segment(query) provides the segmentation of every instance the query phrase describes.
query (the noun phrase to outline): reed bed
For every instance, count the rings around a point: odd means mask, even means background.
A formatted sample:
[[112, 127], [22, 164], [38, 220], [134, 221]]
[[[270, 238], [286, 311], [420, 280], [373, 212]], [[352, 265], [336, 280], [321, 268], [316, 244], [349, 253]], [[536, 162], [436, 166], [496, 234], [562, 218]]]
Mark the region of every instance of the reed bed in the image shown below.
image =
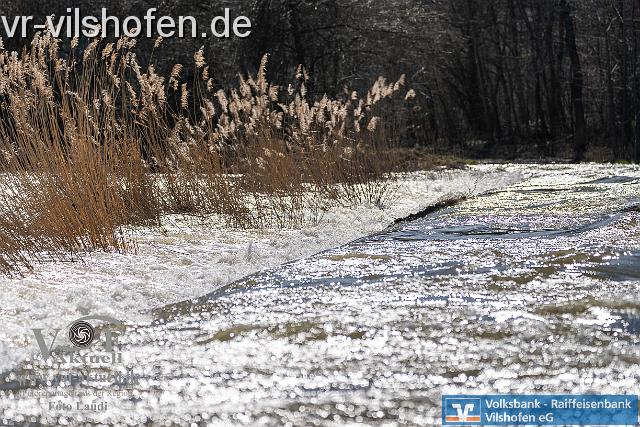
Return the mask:
[[264, 57], [255, 75], [239, 76], [237, 87], [220, 88], [210, 74], [202, 50], [194, 53], [194, 80], [182, 81], [183, 65], [175, 65], [169, 74], [163, 77], [152, 64], [142, 69], [135, 53], [135, 40], [123, 38], [112, 44], [96, 40], [80, 51], [77, 40], [71, 42], [72, 54], [61, 56], [58, 41], [48, 33], [36, 35], [30, 47], [19, 53], [0, 50], [0, 261], [0, 273], [21, 271], [41, 259], [66, 259], [94, 249], [124, 251], [130, 248], [122, 228], [127, 225], [155, 225], [164, 214], [219, 215], [232, 227], [299, 227], [315, 213], [338, 204], [366, 203], [382, 204], [389, 193], [385, 177], [399, 166], [388, 133], [394, 124], [384, 120], [397, 115], [397, 107], [413, 95], [404, 88], [404, 78], [391, 83], [380, 77], [365, 95], [346, 90], [337, 98], [308, 99], [306, 71], [300, 66], [286, 88], [267, 81], [268, 57]]

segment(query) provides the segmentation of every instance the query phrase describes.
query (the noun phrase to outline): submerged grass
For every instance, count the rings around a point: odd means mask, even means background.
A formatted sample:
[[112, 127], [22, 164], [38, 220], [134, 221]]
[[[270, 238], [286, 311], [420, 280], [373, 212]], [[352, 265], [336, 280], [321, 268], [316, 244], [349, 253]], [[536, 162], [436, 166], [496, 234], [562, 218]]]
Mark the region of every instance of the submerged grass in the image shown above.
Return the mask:
[[403, 90], [404, 79], [389, 83], [381, 77], [365, 95], [345, 90], [343, 96], [334, 99], [326, 96], [314, 102], [307, 99], [307, 72], [300, 66], [291, 84], [284, 89], [267, 81], [267, 55], [263, 58], [256, 75], [240, 76], [237, 87], [223, 89], [215, 84], [200, 50], [194, 56], [195, 79], [188, 83], [181, 80], [182, 65], [176, 65], [168, 76], [161, 76], [152, 64], [143, 70], [135, 56], [135, 40], [123, 38], [112, 44], [93, 40], [82, 52], [77, 47], [77, 40], [71, 41], [72, 55], [63, 58], [59, 53], [59, 41], [47, 33], [37, 35], [29, 49], [18, 52], [0, 51], [0, 245], [0, 272], [19, 271], [44, 257], [62, 260], [82, 251], [97, 249], [126, 251], [129, 246], [120, 229], [126, 224], [157, 224], [162, 214], [181, 213], [196, 215], [219, 214], [233, 227], [298, 227], [309, 215], [334, 205], [359, 202], [382, 204], [389, 190], [385, 178], [405, 161], [389, 143], [390, 117], [397, 117], [397, 110], [412, 92]]

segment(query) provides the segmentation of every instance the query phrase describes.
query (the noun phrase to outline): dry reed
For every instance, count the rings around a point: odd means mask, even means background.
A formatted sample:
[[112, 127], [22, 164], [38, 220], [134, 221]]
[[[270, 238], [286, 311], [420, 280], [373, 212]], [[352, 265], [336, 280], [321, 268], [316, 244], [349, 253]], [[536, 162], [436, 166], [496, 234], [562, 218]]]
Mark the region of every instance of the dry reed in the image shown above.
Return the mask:
[[[390, 100], [403, 101], [412, 94], [403, 90], [404, 79], [389, 83], [381, 77], [363, 97], [348, 91], [338, 99], [326, 97], [314, 102], [307, 99], [307, 72], [299, 66], [294, 81], [285, 89], [267, 81], [267, 55], [263, 59], [255, 76], [240, 76], [238, 86], [226, 90], [215, 85], [201, 49], [194, 56], [195, 80], [189, 83], [179, 80], [184, 66], [176, 64], [168, 77], [160, 75], [152, 64], [143, 70], [135, 56], [135, 40], [123, 38], [114, 43], [92, 42], [81, 52], [74, 40], [71, 56], [60, 57], [59, 42], [49, 34], [39, 34], [22, 54], [0, 50], [0, 248], [0, 271], [7, 273], [21, 269], [42, 258], [65, 259], [87, 249], [125, 250], [129, 247], [121, 229], [126, 224], [156, 224], [165, 213], [219, 214], [235, 227], [298, 227], [312, 214], [338, 203], [366, 202], [381, 205], [388, 189], [383, 180], [395, 166], [385, 123]], [[177, 99], [174, 107], [168, 99]]]

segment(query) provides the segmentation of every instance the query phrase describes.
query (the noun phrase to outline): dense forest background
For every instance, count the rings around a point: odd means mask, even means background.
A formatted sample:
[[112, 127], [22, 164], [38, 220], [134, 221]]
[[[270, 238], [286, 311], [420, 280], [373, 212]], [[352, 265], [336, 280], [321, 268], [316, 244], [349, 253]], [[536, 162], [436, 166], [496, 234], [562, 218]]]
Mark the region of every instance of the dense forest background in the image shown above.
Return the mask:
[[[299, 63], [305, 66], [311, 77], [309, 90], [312, 96], [338, 95], [346, 89], [367, 89], [379, 74], [394, 80], [403, 74], [417, 94], [398, 115], [393, 134], [401, 144], [425, 146], [436, 152], [509, 158], [555, 157], [606, 160], [619, 159], [640, 160], [640, 0], [238, 0], [198, 1], [194, 0], [126, 1], [17, 0], [0, 4], [0, 16], [33, 15], [41, 22], [47, 14], [66, 14], [66, 7], [80, 7], [85, 15], [98, 15], [103, 6], [114, 16], [143, 16], [148, 7], [158, 8], [157, 15], [193, 15], [207, 28], [211, 19], [229, 6], [235, 14], [245, 14], [253, 21], [253, 34], [245, 39], [170, 39], [152, 59], [165, 73], [176, 63], [184, 64], [187, 78], [194, 52], [202, 46], [216, 81], [223, 85], [236, 80], [239, 72], [255, 71], [264, 52], [270, 54], [268, 78], [276, 83], [289, 81]], [[28, 40], [3, 40], [7, 49], [19, 49]], [[154, 40], [140, 40], [141, 52], [151, 52]]]

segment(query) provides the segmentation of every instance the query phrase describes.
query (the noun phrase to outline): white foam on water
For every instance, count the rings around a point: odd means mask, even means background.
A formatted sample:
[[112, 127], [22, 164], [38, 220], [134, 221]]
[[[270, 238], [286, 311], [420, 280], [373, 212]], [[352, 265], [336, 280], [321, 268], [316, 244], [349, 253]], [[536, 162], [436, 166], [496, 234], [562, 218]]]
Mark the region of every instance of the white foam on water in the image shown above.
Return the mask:
[[323, 213], [316, 225], [294, 230], [239, 230], [175, 215], [164, 217], [162, 227], [131, 230], [132, 237], [137, 247], [136, 253], [127, 254], [98, 252], [87, 254], [78, 262], [41, 264], [23, 278], [9, 279], [0, 277], [0, 369], [6, 370], [37, 351], [31, 328], [61, 328], [79, 317], [90, 314], [108, 315], [126, 322], [142, 321], [148, 318], [149, 309], [167, 304], [204, 295], [247, 275], [325, 250], [382, 230], [395, 220], [419, 211], [450, 194], [477, 194], [531, 178], [527, 168], [505, 165], [480, 165], [464, 170], [438, 172], [418, 172], [399, 175], [393, 203], [384, 208], [368, 205], [337, 207]]

